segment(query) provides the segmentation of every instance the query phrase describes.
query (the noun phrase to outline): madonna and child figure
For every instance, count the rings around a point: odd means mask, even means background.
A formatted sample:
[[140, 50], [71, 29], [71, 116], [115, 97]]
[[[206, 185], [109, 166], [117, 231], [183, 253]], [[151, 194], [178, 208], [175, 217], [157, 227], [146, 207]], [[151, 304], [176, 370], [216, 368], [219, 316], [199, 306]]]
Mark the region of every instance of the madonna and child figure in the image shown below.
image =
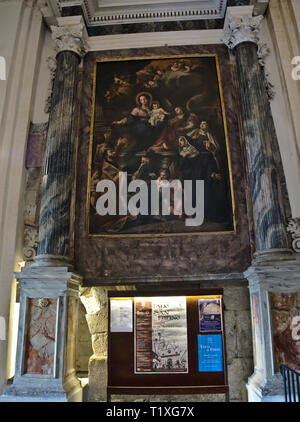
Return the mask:
[[[230, 231], [233, 227], [231, 192], [226, 142], [215, 57], [192, 57], [174, 60], [170, 59], [138, 60], [118, 63], [112, 62], [98, 63], [99, 69], [96, 81], [96, 108], [93, 138], [89, 201], [90, 211], [89, 229], [91, 234], [112, 233], [110, 234], [176, 233], [196, 231]], [[197, 199], [196, 185], [199, 180], [204, 180], [204, 220], [201, 226], [187, 229], [183, 223], [184, 211], [180, 216], [170, 212], [170, 215], [150, 215], [151, 202], [150, 193], [148, 203], [149, 211], [148, 215], [98, 215], [96, 204], [100, 194], [97, 190], [97, 185], [101, 179], [114, 182], [117, 192], [124, 188], [119, 185], [119, 172], [126, 173], [128, 186], [134, 180], [144, 181], [150, 188], [151, 182], [165, 179], [169, 181], [178, 180], [183, 185], [186, 180], [191, 181], [192, 191], [191, 206], [195, 206]], [[128, 192], [128, 201], [133, 196], [134, 192]], [[182, 194], [184, 199], [185, 193], [183, 188]]]

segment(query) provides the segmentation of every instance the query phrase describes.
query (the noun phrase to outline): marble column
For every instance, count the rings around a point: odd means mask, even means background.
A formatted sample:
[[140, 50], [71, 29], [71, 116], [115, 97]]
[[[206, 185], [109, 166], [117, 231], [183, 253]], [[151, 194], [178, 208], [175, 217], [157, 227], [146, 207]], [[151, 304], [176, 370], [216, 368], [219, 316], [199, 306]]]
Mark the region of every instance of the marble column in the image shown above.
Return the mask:
[[[252, 330], [255, 373], [250, 377], [247, 385], [249, 401], [284, 401], [283, 381], [279, 371], [279, 363], [294, 365], [292, 357], [286, 358], [285, 351], [289, 344], [296, 343], [292, 336], [292, 318], [300, 311], [297, 307], [285, 308], [291, 323], [287, 324], [285, 336], [278, 342], [278, 334], [281, 329], [276, 326], [276, 308], [272, 309], [275, 296], [284, 302], [289, 295], [295, 295], [294, 300], [288, 303], [296, 303], [300, 289], [296, 281], [296, 275], [300, 268], [300, 262], [291, 249], [286, 227], [286, 221], [278, 171], [274, 154], [278, 144], [267, 91], [264, 71], [259, 62], [258, 49], [260, 41], [258, 36], [263, 16], [252, 16], [253, 6], [228, 8], [225, 23], [223, 40], [235, 56], [240, 93], [242, 118], [254, 222], [256, 250], [254, 254], [251, 267], [244, 273], [249, 282], [252, 319]], [[294, 361], [298, 360], [295, 352]]]
[[76, 375], [76, 346], [79, 287], [82, 282], [82, 277], [74, 272], [70, 256], [70, 222], [71, 200], [74, 171], [74, 121], [77, 97], [78, 67], [85, 50], [83, 41], [85, 28], [80, 17], [68, 17], [66, 18], [57, 18], [57, 26], [51, 26], [52, 35], [57, 47], [57, 65], [53, 88], [43, 171], [38, 253], [34, 263], [15, 275], [20, 284], [20, 309], [15, 374], [12, 384], [6, 386], [0, 401], [82, 401], [82, 386]]
[[286, 221], [280, 185], [280, 179], [273, 154], [274, 150], [273, 145], [278, 143], [266, 88], [264, 70], [260, 64], [257, 52], [259, 40], [258, 34], [263, 16], [252, 17], [248, 15], [242, 16], [237, 16], [233, 14], [228, 15], [225, 30], [226, 36], [224, 40], [228, 47], [233, 51], [236, 61], [242, 111], [242, 117], [252, 201], [255, 230], [256, 252], [255, 256], [257, 261], [261, 259], [265, 261], [267, 256], [275, 253], [289, 256], [292, 252], [289, 247], [289, 242], [286, 230]]
[[69, 250], [70, 236], [70, 211], [72, 188], [73, 182], [74, 123], [78, 78], [78, 66], [85, 51], [82, 37], [84, 26], [81, 24], [66, 26], [51, 26], [52, 36], [57, 45], [57, 67], [53, 87], [46, 148], [43, 169], [40, 216], [38, 252], [35, 260], [37, 265], [61, 265], [62, 262], [70, 264]]

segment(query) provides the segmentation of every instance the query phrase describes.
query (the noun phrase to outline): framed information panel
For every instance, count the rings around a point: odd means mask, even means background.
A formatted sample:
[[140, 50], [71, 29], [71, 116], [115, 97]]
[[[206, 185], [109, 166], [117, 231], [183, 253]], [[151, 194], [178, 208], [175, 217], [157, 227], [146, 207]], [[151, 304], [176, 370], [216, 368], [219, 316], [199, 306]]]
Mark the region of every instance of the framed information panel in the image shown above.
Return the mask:
[[108, 380], [108, 394], [156, 394], [225, 393], [227, 400], [229, 389], [227, 381], [223, 308], [223, 289], [206, 289], [194, 291], [179, 291], [164, 292], [156, 296], [153, 292], [108, 292], [109, 300]]

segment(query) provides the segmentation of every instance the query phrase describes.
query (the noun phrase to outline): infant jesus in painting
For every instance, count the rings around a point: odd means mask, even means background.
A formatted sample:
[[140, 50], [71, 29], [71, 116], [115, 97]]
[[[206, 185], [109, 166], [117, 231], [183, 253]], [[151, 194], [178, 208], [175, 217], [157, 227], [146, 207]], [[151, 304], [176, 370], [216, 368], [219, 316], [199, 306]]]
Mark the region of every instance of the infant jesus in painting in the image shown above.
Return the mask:
[[165, 116], [170, 114], [170, 113], [165, 111], [161, 106], [160, 108], [160, 103], [157, 101], [153, 101], [152, 105], [152, 109], [149, 114], [150, 114], [150, 117], [148, 121], [152, 126], [155, 126], [158, 122], [162, 122], [165, 118]]

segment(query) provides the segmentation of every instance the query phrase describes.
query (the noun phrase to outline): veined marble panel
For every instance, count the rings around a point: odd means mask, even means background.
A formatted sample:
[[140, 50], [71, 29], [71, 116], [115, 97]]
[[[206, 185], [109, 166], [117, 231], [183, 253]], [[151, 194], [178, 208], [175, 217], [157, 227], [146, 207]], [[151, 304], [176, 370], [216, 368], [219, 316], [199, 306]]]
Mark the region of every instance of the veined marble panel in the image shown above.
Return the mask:
[[28, 298], [27, 317], [27, 330], [25, 346], [24, 372], [28, 374], [35, 374], [52, 375], [54, 370], [55, 338], [56, 329], [57, 299], [49, 299], [45, 298], [41, 299], [37, 298]]
[[300, 317], [300, 292], [295, 292], [293, 293], [269, 293], [271, 317], [273, 342], [274, 364], [276, 373], [279, 369], [279, 365], [283, 364], [294, 370], [300, 370], [300, 342], [299, 335], [295, 335], [297, 330], [293, 331], [294, 325], [293, 321], [295, 317]]
[[77, 306], [75, 297], [68, 297], [68, 317], [67, 340], [67, 345], [68, 343], [66, 362], [66, 376], [70, 373], [75, 370], [76, 344], [74, 340], [76, 335], [77, 315], [76, 306]]

